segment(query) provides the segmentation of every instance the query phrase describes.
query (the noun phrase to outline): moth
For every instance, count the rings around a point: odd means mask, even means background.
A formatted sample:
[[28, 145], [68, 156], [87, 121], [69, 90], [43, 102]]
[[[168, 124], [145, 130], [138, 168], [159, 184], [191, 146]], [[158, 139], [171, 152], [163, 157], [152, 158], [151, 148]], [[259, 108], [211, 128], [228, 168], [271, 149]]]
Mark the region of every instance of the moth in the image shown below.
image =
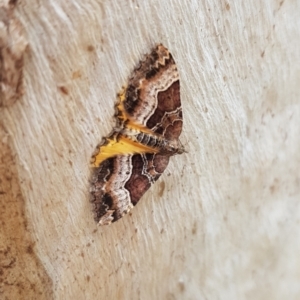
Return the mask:
[[130, 211], [138, 202], [144, 194], [161, 175], [167, 167], [170, 157], [176, 154], [183, 154], [185, 150], [179, 139], [182, 129], [182, 111], [180, 97], [180, 85], [178, 71], [174, 60], [168, 49], [160, 43], [143, 59], [133, 71], [127, 84], [119, 94], [119, 101], [116, 107], [116, 126], [110, 135], [103, 139], [92, 156], [92, 171], [90, 192], [95, 214], [95, 219], [99, 225], [107, 225], [119, 219]]

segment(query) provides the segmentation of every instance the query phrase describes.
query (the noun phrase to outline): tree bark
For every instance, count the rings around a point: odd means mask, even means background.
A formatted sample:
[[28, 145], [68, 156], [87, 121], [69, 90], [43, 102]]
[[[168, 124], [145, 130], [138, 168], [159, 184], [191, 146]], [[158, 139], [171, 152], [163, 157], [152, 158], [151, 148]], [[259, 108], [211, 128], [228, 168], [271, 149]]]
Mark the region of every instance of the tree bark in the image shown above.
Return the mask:
[[[1, 282], [0, 291], [8, 300], [13, 293], [23, 299], [60, 299], [299, 299], [300, 191], [300, 90], [300, 1], [229, 2], [211, 1], [37, 1], [29, 0], [18, 4], [14, 14], [23, 26], [29, 45], [24, 57], [23, 78], [24, 95], [0, 108], [1, 137], [0, 196], [1, 201], [0, 276]], [[181, 80], [181, 98], [183, 110], [183, 131], [181, 139], [189, 153], [173, 157], [166, 171], [129, 214], [110, 226], [97, 226], [93, 219], [89, 197], [90, 158], [96, 146], [114, 127], [114, 107], [117, 93], [126, 82], [130, 73], [139, 61], [157, 43], [163, 43], [171, 52], [177, 64]]]

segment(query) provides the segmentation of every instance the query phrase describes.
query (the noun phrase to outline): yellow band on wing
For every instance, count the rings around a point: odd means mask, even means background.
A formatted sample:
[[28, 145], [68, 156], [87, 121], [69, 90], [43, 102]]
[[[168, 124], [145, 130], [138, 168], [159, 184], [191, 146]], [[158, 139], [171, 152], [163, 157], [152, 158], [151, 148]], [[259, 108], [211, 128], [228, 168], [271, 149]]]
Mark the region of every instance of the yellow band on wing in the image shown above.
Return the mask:
[[149, 147], [145, 145], [138, 143], [135, 142], [122, 136], [121, 135], [117, 142], [117, 140], [110, 139], [106, 145], [102, 145], [100, 149], [99, 148], [99, 153], [94, 156], [94, 161], [92, 162], [92, 166], [97, 167], [106, 159], [117, 156], [118, 155], [131, 154], [154, 153], [158, 153], [159, 149]]

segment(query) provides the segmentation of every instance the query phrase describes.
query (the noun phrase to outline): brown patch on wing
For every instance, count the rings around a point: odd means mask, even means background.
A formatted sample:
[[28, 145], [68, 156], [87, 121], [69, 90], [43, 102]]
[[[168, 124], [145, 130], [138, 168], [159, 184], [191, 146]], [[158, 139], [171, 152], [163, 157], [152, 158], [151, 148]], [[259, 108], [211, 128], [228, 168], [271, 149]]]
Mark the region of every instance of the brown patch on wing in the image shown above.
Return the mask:
[[168, 140], [176, 140], [180, 136], [182, 129], [182, 120], [178, 119], [179, 120], [175, 120], [166, 127], [164, 133], [163, 132], [164, 137]]
[[182, 112], [180, 98], [180, 89], [179, 80], [176, 80], [167, 90], [159, 92], [157, 96], [157, 106], [155, 110], [152, 115], [147, 122], [146, 126], [151, 129], [156, 133], [164, 135], [165, 138], [170, 140], [177, 139], [181, 133], [182, 125]]
[[155, 110], [152, 115], [147, 122], [147, 127], [152, 128], [157, 124], [161, 122], [166, 112], [170, 112], [175, 111], [179, 106], [180, 108], [180, 96], [179, 81], [175, 81], [167, 90], [159, 92], [157, 96], [158, 100], [157, 108]]
[[143, 195], [150, 187], [151, 183], [146, 175], [143, 174], [144, 162], [142, 155], [134, 155], [132, 158], [132, 171], [131, 175], [129, 179], [125, 185], [125, 188], [129, 191], [133, 205], [136, 205], [139, 200]]
[[134, 155], [132, 158], [132, 171], [131, 175], [129, 179], [125, 185], [125, 188], [129, 191], [131, 198], [132, 205], [136, 205], [137, 203], [144, 194], [151, 186], [161, 175], [167, 166], [169, 161], [169, 157], [156, 154], [147, 154], [145, 155]]

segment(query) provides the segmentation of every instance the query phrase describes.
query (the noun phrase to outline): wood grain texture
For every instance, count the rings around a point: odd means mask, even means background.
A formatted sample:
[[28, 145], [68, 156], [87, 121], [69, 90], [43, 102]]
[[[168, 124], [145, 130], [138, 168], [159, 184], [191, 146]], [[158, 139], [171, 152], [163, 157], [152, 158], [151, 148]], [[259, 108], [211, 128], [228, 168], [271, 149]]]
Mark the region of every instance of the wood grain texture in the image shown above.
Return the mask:
[[32, 236], [32, 229], [26, 219], [24, 205], [25, 207], [25, 200], [22, 194], [20, 182], [18, 180], [18, 172], [16, 164], [16, 159], [11, 140], [5, 129], [1, 125], [0, 130], [0, 205], [1, 226], [0, 235], [0, 299], [24, 299], [25, 296], [28, 299], [51, 299], [53, 294], [52, 282], [43, 265], [34, 250], [35, 242]]
[[[230, 2], [208, 1], [101, 1], [47, 1], [41, 2], [31, 0], [19, 4], [16, 14], [26, 30], [30, 48], [24, 63], [24, 87], [27, 93], [12, 106], [1, 108], [0, 121], [11, 139], [16, 160], [17, 176], [25, 206], [24, 211], [34, 245], [33, 250], [38, 257], [52, 282], [53, 299], [299, 299], [300, 203], [300, 129], [299, 125], [300, 111], [300, 36], [299, 1]], [[172, 161], [153, 189], [146, 194], [132, 213], [111, 226], [96, 227], [88, 199], [89, 159], [97, 143], [111, 131], [116, 95], [139, 59], [159, 41], [165, 45], [175, 58], [181, 78], [181, 92], [184, 121], [182, 141], [189, 152]]]
[[0, 3], [0, 107], [12, 105], [23, 93], [23, 67], [24, 53], [28, 44], [24, 31], [24, 29], [14, 14], [14, 10], [16, 6], [17, 1], [2, 0]]

